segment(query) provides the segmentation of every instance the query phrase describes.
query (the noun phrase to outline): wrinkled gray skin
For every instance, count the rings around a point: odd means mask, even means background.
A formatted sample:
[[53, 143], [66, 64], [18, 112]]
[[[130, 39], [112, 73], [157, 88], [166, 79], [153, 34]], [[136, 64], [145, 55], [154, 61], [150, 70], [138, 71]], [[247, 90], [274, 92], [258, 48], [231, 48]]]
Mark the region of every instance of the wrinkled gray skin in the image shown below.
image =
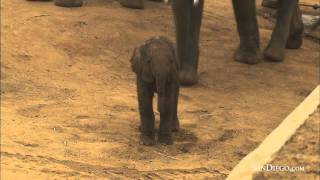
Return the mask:
[[173, 44], [167, 39], [163, 37], [157, 37], [149, 40], [144, 44], [138, 48], [136, 48], [130, 61], [131, 63], [132, 69], [136, 74], [138, 99], [141, 124], [140, 129], [142, 134], [141, 138], [143, 145], [151, 145], [155, 144], [155, 121], [153, 109], [153, 98], [155, 92], [158, 96], [158, 110], [160, 113], [160, 125], [158, 135], [158, 142], [166, 144], [173, 144], [172, 131], [177, 131], [179, 128], [179, 122], [177, 112], [179, 90], [178, 61], [176, 57]]
[[[180, 83], [183, 85], [192, 85], [197, 83], [197, 76], [199, 53], [199, 37], [203, 11], [204, 4], [204, 0], [199, 0], [199, 4], [195, 6], [193, 4], [193, 0], [172, 0], [172, 6], [175, 18], [177, 45], [177, 52], [180, 63]], [[301, 17], [301, 13], [297, 4], [299, 0], [279, 0], [278, 5], [278, 14], [277, 21], [268, 46], [264, 51], [264, 55], [268, 60], [275, 61], [282, 61], [284, 58], [285, 47], [295, 49], [300, 47], [302, 43], [303, 25]], [[234, 59], [237, 61], [248, 64], [257, 64], [261, 58], [260, 49], [259, 31], [256, 14], [256, 0], [232, 0], [234, 12], [237, 24], [237, 27], [240, 38], [240, 44], [234, 55]]]

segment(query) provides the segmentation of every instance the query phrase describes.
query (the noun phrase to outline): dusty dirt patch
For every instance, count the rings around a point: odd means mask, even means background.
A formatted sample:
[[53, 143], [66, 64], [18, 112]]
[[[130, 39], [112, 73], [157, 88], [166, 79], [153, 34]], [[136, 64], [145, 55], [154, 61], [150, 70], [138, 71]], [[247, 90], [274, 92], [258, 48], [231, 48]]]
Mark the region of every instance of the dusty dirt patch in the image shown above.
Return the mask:
[[[307, 39], [299, 51], [287, 51], [286, 61], [282, 63], [263, 62], [252, 67], [232, 61], [232, 54], [236, 48], [238, 40], [230, 1], [207, 1], [201, 37], [200, 83], [192, 88], [182, 88], [180, 97], [179, 112], [182, 130], [175, 135], [176, 144], [172, 146], [162, 146], [146, 147], [139, 144], [138, 119], [134, 74], [130, 70], [129, 60], [133, 47], [155, 35], [165, 35], [174, 41], [174, 28], [170, 8], [163, 4], [148, 2], [145, 10], [130, 10], [121, 7], [116, 0], [90, 0], [84, 7], [72, 9], [56, 7], [50, 2], [30, 2], [18, 0], [1, 1], [1, 97], [1, 179], [33, 178], [38, 179], [85, 178], [177, 178], [200, 178], [209, 177], [222, 180], [241, 159], [258, 145], [313, 89], [318, 84], [319, 64], [319, 45]], [[260, 17], [262, 47], [265, 47], [270, 35], [271, 23]]]

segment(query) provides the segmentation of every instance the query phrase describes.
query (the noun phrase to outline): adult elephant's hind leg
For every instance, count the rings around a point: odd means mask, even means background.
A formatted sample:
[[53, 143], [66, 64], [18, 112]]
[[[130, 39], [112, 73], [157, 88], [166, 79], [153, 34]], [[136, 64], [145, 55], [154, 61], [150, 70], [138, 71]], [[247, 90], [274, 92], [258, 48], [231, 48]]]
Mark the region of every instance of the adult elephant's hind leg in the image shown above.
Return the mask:
[[176, 32], [177, 52], [180, 64], [180, 83], [183, 85], [192, 85], [196, 83], [198, 79], [197, 77], [197, 73], [199, 58], [199, 37], [201, 25], [203, 9], [204, 0], [200, 0], [196, 6], [193, 5], [193, 0], [173, 0], [172, 4], [175, 20], [176, 28]]
[[297, 6], [297, 0], [279, 0], [278, 13], [278, 15], [276, 25], [271, 37], [269, 44], [265, 50], [264, 55], [268, 60], [276, 62], [283, 61], [285, 54], [285, 50], [288, 38], [289, 38], [290, 30], [290, 26], [294, 11]]
[[237, 23], [237, 27], [240, 38], [240, 45], [236, 52], [235, 51], [234, 59], [237, 61], [248, 64], [254, 64], [258, 63], [261, 58], [259, 43], [259, 33], [257, 19], [256, 15], [255, 0], [232, 0], [233, 4], [234, 12]]
[[291, 49], [297, 49], [301, 47], [303, 42], [304, 25], [302, 19], [302, 14], [300, 9], [298, 5], [297, 5], [292, 16], [290, 28], [290, 34], [286, 44], [286, 48]]

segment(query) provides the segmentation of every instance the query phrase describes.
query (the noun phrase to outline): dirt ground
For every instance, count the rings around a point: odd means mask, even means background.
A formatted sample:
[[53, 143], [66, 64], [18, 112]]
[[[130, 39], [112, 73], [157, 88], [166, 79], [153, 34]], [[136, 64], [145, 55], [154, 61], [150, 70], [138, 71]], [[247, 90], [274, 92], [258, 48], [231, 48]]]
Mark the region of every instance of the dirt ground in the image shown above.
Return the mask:
[[254, 179], [258, 180], [271, 179], [286, 179], [309, 180], [320, 180], [320, 146], [319, 142], [320, 124], [320, 108], [306, 121], [306, 124], [299, 129], [294, 137], [292, 137], [282, 149], [275, 157], [273, 161], [269, 164], [275, 165], [295, 167], [304, 167], [304, 171], [288, 172], [261, 172], [257, 174]]
[[[198, 85], [181, 89], [179, 108], [181, 131], [175, 135], [175, 144], [171, 146], [157, 145], [153, 147], [147, 147], [139, 144], [138, 118], [134, 75], [130, 69], [129, 60], [133, 48], [152, 36], [165, 35], [174, 41], [174, 27], [170, 7], [161, 3], [147, 2], [145, 10], [134, 10], [122, 8], [116, 0], [90, 0], [81, 8], [68, 9], [54, 6], [52, 2], [30, 2], [22, 0], [2, 0], [1, 6], [1, 179], [139, 179], [201, 179], [205, 178], [224, 179], [236, 164], [259, 144], [318, 84], [319, 66], [319, 44], [306, 39], [301, 50], [288, 50], [285, 63], [272, 63], [264, 61], [254, 66], [238, 63], [232, 60], [232, 55], [238, 45], [238, 39], [230, 1], [207, 1], [201, 35], [201, 58], [199, 75], [200, 81]], [[271, 22], [259, 17], [262, 47], [265, 47], [270, 36]]]

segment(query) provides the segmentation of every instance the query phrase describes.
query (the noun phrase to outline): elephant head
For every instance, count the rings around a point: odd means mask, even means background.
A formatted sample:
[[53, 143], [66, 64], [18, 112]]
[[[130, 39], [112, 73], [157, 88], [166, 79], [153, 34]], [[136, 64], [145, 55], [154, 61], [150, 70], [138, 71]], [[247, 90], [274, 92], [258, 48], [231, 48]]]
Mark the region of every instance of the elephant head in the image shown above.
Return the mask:
[[135, 72], [138, 78], [145, 82], [150, 83], [156, 82], [157, 93], [164, 93], [166, 88], [166, 84], [171, 81], [178, 81], [179, 77], [178, 76], [179, 63], [176, 57], [174, 45], [165, 37], [154, 37], [143, 44], [139, 47], [134, 49], [134, 52], [131, 59], [131, 65], [133, 72]]
[[132, 71], [136, 73], [136, 75], [140, 77], [143, 81], [147, 82], [152, 83], [154, 80], [151, 68], [151, 61], [150, 57], [148, 60], [147, 58], [142, 52], [143, 46], [141, 46], [139, 47], [134, 49], [134, 52], [130, 60], [131, 64]]

